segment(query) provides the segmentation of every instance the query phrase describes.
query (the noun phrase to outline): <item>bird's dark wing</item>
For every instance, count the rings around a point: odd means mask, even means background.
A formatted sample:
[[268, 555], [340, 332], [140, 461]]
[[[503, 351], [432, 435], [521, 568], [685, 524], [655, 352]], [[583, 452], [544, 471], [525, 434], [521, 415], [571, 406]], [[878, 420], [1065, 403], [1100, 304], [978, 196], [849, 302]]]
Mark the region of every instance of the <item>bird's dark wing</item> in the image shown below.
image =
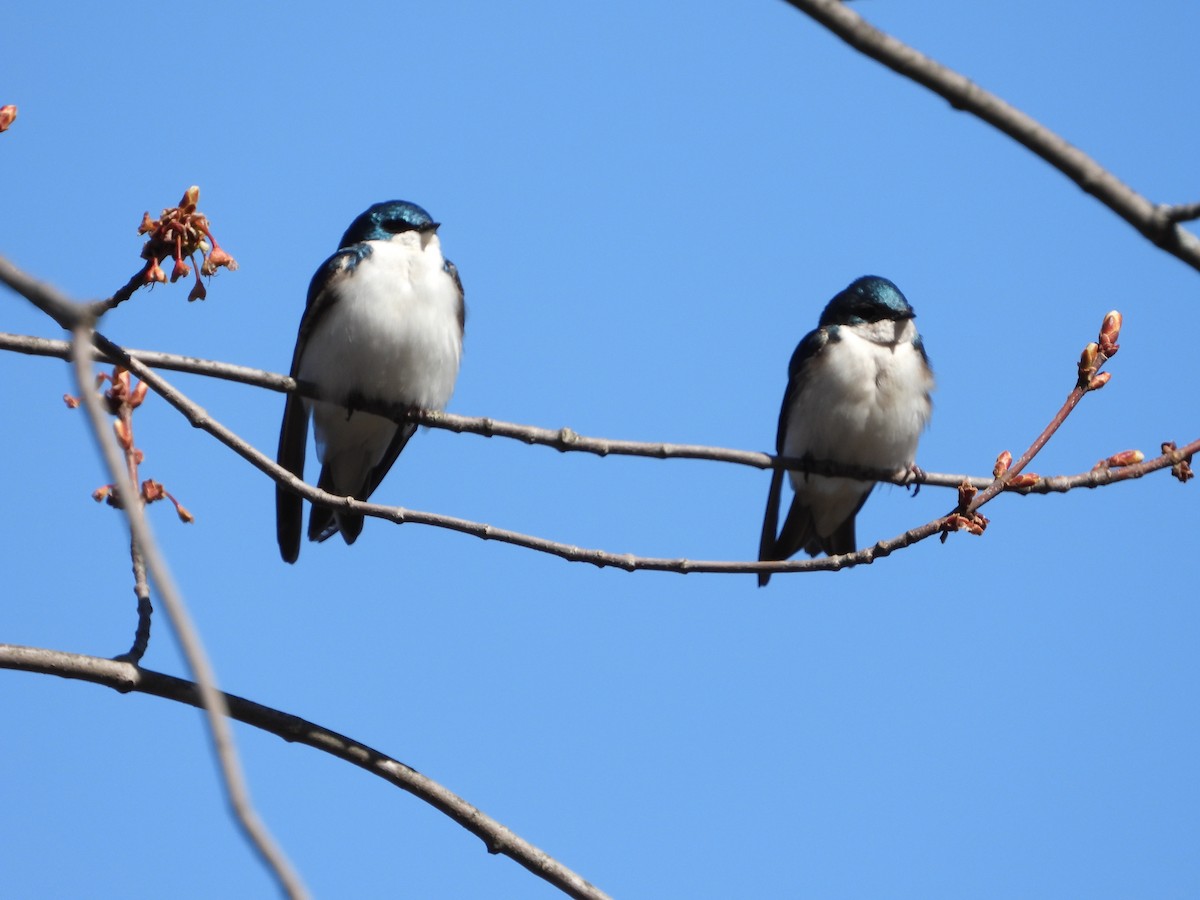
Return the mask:
[[[789, 558], [801, 549], [814, 558], [823, 552], [830, 556], [853, 552], [857, 549], [856, 538], [856, 517], [871, 492], [869, 488], [864, 494], [852, 513], [827, 537], [823, 538], [817, 533], [811, 508], [795, 496], [782, 529], [772, 549], [773, 554], [771, 558], [781, 560]], [[778, 510], [778, 498], [776, 498], [776, 515]], [[766, 534], [764, 524], [764, 542]]]
[[[759, 560], [786, 560], [810, 539], [811, 517], [805, 508], [798, 509], [794, 501], [781, 534], [776, 538], [782, 487], [785, 470], [778, 468], [773, 470], [760, 541]], [[828, 329], [819, 328], [806, 335], [797, 346], [789, 363], [789, 382], [782, 401], [777, 431], [776, 452], [782, 455], [788, 424], [789, 412], [803, 382], [803, 370], [809, 361], [816, 358], [829, 341]], [[770, 573], [759, 573], [758, 586], [765, 586], [770, 580]]]
[[[783, 469], [773, 469], [760, 541], [759, 556], [760, 561], [776, 560], [780, 558], [777, 553], [776, 529], [777, 531], [782, 484], [785, 473]], [[770, 573], [763, 572], [758, 574], [758, 584], [761, 588], [769, 583]]]
[[[286, 400], [277, 456], [278, 464], [303, 480], [308, 430], [308, 412], [301, 397], [295, 394], [289, 394]], [[299, 556], [302, 525], [302, 498], [276, 483], [277, 539], [281, 555], [285, 562], [294, 563]]]
[[[346, 544], [353, 544], [363, 529], [364, 519], [362, 515], [345, 511], [335, 511], [326, 507], [313, 506], [310, 515], [308, 534], [310, 540], [320, 542], [340, 532]], [[398, 426], [396, 433], [378, 464], [368, 472], [362, 486], [351, 495], [357, 499], [366, 501], [386, 475], [416, 430], [416, 424], [405, 423]], [[334, 493], [327, 470], [323, 467], [317, 487]]]
[[781, 560], [788, 559], [802, 548], [814, 555], [808, 548], [818, 541], [815, 531], [815, 525], [811, 508], [794, 496], [782, 529], [774, 546], [775, 558]]
[[912, 340], [913, 347], [917, 350], [925, 364], [932, 370], [928, 355], [924, 345], [922, 336], [918, 333]]
[[333, 308], [339, 298], [337, 282], [351, 273], [361, 261], [372, 254], [372, 246], [367, 243], [359, 243], [339, 250], [325, 261], [317, 270], [311, 279], [306, 298], [306, 307], [300, 324], [292, 366], [292, 377], [296, 376], [296, 368], [308, 338], [314, 328], [329, 310]]
[[816, 557], [822, 550], [828, 557], [857, 551], [856, 534], [856, 518], [870, 494], [872, 489], [868, 489], [863, 495], [855, 509], [841, 525], [827, 538], [822, 538], [814, 532], [804, 546], [805, 551], [811, 556]]
[[457, 312], [457, 316], [461, 336], [465, 331], [465, 320], [466, 316], [465, 299], [465, 293], [457, 267], [449, 260], [444, 260], [444, 271], [451, 276], [457, 288], [459, 298]]
[[403, 423], [398, 426], [396, 433], [378, 464], [368, 473], [361, 493], [355, 495], [358, 499], [367, 500], [381, 482], [391, 468], [411, 437], [415, 434], [417, 427], [414, 423]]
[[[363, 244], [340, 250], [324, 262], [311, 279], [306, 299], [306, 307], [300, 325], [290, 371], [291, 377], [296, 378], [302, 353], [314, 326], [337, 301], [337, 290], [330, 289], [336, 280], [359, 263], [370, 251], [369, 245]], [[277, 456], [278, 464], [300, 478], [304, 477], [309, 415], [302, 397], [290, 392], [286, 398]], [[301, 497], [276, 484], [277, 539], [282, 559], [290, 563], [295, 562], [299, 555], [303, 514]]]

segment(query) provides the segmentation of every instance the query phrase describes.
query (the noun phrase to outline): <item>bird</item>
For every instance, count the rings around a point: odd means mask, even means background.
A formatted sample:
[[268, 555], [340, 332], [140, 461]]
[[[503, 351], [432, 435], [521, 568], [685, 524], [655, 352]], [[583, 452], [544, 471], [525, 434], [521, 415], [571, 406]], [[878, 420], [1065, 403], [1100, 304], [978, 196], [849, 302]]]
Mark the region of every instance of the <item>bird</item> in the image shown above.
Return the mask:
[[[345, 232], [336, 252], [322, 263], [311, 279], [290, 370], [291, 377], [316, 392], [316, 400], [289, 393], [285, 402], [277, 458], [279, 465], [303, 480], [309, 419], [313, 419], [317, 452], [322, 466], [317, 487], [332, 494], [366, 501], [376, 489], [416, 430], [415, 423], [400, 423], [360, 408], [366, 402], [418, 410], [443, 410], [450, 399], [460, 367], [465, 321], [464, 291], [455, 265], [443, 257], [438, 232], [440, 224], [416, 203], [398, 200], [376, 203], [356, 217]], [[293, 564], [299, 556], [303, 513], [301, 497], [276, 484], [277, 541], [283, 561]], [[338, 533], [351, 545], [363, 529], [363, 516], [357, 513], [313, 505], [308, 526], [308, 539], [321, 542]]]
[[[833, 297], [823, 311], [817, 327], [799, 342], [790, 360], [788, 384], [782, 402], [776, 438], [776, 452], [782, 456], [826, 461], [879, 469], [908, 468], [915, 472], [916, 445], [931, 416], [934, 377], [911, 305], [893, 282], [880, 276], [861, 276]], [[823, 552], [831, 556], [856, 550], [855, 520], [876, 482], [787, 471], [795, 495], [781, 531], [776, 535], [784, 470], [773, 471], [760, 542], [759, 561], [784, 561], [803, 548], [813, 558]], [[768, 583], [770, 572], [757, 575], [760, 588]]]

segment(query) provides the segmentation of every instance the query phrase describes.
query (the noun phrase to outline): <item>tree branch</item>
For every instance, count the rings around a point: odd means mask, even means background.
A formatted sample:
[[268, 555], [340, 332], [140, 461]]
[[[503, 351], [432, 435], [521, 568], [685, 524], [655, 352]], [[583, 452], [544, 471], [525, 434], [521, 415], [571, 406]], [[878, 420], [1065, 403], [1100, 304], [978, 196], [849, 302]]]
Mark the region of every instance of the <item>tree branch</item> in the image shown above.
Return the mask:
[[[446, 515], [365, 502], [329, 494], [297, 478], [219, 422], [141, 361], [152, 359], [166, 367], [218, 376], [227, 368], [235, 380], [280, 390], [299, 389], [292, 380], [280, 375], [203, 360], [193, 369], [189, 358], [138, 351], [130, 353], [97, 334], [103, 358], [127, 367], [182, 414], [193, 426], [204, 430], [277, 482], [313, 502], [403, 524], [410, 523], [443, 528], [487, 540], [495, 540], [577, 562], [632, 571], [645, 570], [679, 573], [741, 574], [764, 572], [830, 571], [867, 564], [940, 531], [942, 518], [852, 554], [814, 559], [778, 561], [721, 561], [647, 557], [586, 548]], [[1003, 491], [1027, 494], [1061, 493], [1077, 488], [1093, 488], [1135, 478], [1177, 464], [1178, 458], [1200, 450], [1200, 441], [1134, 466], [1096, 468], [1076, 475], [1039, 478], [1034, 484], [1015, 487], [1005, 484]], [[876, 479], [877, 473], [831, 464], [772, 457], [766, 454], [711, 448], [694, 448], [705, 452], [705, 458], [767, 468], [777, 464], [820, 473]], [[518, 439], [560, 432], [439, 413], [427, 415], [434, 426], [468, 425], [462, 429], [485, 433], [502, 423]], [[0, 334], [0, 349], [15, 349], [46, 356], [59, 356], [57, 342]], [[987, 490], [997, 479], [947, 475], [925, 475], [927, 482], [958, 487], [965, 483]], [[640, 444], [633, 442], [606, 442], [646, 451], [630, 454], [660, 458], [660, 448], [688, 445]]]
[[[220, 694], [230, 717], [294, 743], [303, 744], [355, 765], [404, 790], [438, 810], [481, 839], [490, 853], [505, 855], [570, 896], [584, 900], [608, 900], [608, 896], [586, 880], [446, 788], [404, 764], [364, 744], [293, 715], [229, 694]], [[193, 682], [138, 667], [125, 662], [37, 648], [0, 643], [0, 668], [47, 674], [107, 686], [121, 693], [140, 692], [201, 708], [200, 688]]]
[[[600, 567], [611, 566], [627, 571], [648, 570], [686, 574], [692, 572], [739, 574], [747, 573], [834, 570], [870, 563], [895, 551], [939, 532], [943, 523], [940, 518], [889, 541], [850, 554], [816, 559], [763, 562], [757, 561], [712, 561], [643, 557], [575, 546], [455, 517], [366, 502], [330, 494], [299, 479], [214, 419], [166, 381], [136, 359], [129, 358], [123, 364], [183, 414], [194, 426], [206, 431], [272, 478], [312, 502], [402, 524], [408, 522], [444, 528], [488, 540], [495, 540], [546, 553], [574, 562], [586, 562]], [[1081, 486], [1095, 487], [1105, 483], [1121, 481], [1176, 464], [1178, 456], [1192, 452], [1188, 446], [1181, 451], [1164, 455], [1139, 466], [1094, 470], [1075, 477]], [[110, 344], [108, 352], [119, 352], [120, 348]], [[1057, 490], [1067, 489], [1059, 478]], [[1019, 490], [1032, 492], [1036, 485]], [[1049, 493], [1054, 487], [1039, 492]]]
[[1158, 206], [1126, 185], [1087, 154], [1018, 109], [964, 77], [873, 26], [839, 0], [786, 0], [791, 6], [811, 17], [858, 51], [943, 97], [956, 109], [966, 111], [1003, 132], [1054, 167], [1125, 220], [1158, 247], [1200, 272], [1200, 238], [1177, 224], [1200, 214], [1197, 204], [1179, 207]]
[[[564, 452], [585, 452], [600, 456], [617, 455], [657, 459], [688, 459], [730, 463], [760, 469], [780, 467], [813, 474], [843, 476], [907, 486], [915, 480], [909, 469], [882, 470], [817, 460], [790, 458], [760, 452], [700, 445], [622, 440], [584, 436], [567, 427], [554, 429], [502, 421], [486, 417], [470, 417], [443, 412], [403, 410], [385, 405], [364, 403], [363, 409], [401, 421], [408, 420], [433, 428], [488, 437], [505, 437], [530, 445], [546, 446]], [[133, 358], [149, 367], [217, 378], [280, 392], [296, 392], [309, 397], [317, 394], [286, 375], [183, 355], [120, 348], [119, 354], [97, 349], [95, 358], [124, 366], [123, 360]], [[68, 344], [63, 341], [0, 332], [0, 349], [53, 358], [67, 358]], [[925, 472], [917, 481], [922, 485], [957, 489], [965, 480], [982, 489], [993, 483], [991, 477]]]

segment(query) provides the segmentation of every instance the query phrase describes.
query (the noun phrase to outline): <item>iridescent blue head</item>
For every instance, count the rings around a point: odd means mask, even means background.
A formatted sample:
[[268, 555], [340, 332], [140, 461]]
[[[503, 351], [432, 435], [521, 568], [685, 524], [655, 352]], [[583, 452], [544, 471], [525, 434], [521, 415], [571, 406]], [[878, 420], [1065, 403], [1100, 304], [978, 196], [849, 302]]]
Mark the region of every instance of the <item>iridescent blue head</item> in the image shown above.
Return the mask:
[[857, 279], [832, 299], [823, 312], [819, 323], [821, 327], [832, 325], [848, 325], [877, 322], [887, 320], [901, 320], [914, 318], [915, 314], [905, 297], [892, 281], [878, 276], [865, 276]]
[[392, 236], [408, 231], [426, 233], [436, 231], [439, 226], [422, 207], [406, 201], [387, 201], [372, 205], [352, 222], [342, 238], [339, 248], [345, 248], [354, 244], [370, 240], [389, 240]]

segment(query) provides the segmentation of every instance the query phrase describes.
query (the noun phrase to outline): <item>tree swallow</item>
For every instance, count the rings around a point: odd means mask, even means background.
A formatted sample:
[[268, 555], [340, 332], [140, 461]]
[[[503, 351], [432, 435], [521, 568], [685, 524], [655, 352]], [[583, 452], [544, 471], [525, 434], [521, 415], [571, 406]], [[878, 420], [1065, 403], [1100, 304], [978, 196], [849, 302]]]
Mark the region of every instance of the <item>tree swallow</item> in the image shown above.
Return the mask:
[[[442, 410], [450, 399], [460, 365], [465, 316], [463, 289], [454, 265], [443, 258], [435, 222], [424, 209], [410, 202], [390, 201], [373, 205], [352, 222], [334, 254], [319, 267], [310, 283], [291, 367], [291, 377], [315, 388], [321, 399], [311, 400], [289, 393], [285, 406], [277, 458], [280, 465], [303, 479], [309, 415], [313, 416], [317, 449], [322, 465], [317, 487], [330, 493], [366, 501], [376, 489], [417, 427], [358, 410], [364, 400], [424, 410]], [[302, 498], [277, 485], [277, 538], [282, 558], [291, 564], [299, 556], [302, 519]], [[308, 538], [320, 542], [339, 532], [348, 545], [354, 542], [363, 528], [362, 515], [314, 506], [309, 517]]]
[[[855, 280], [828, 303], [816, 328], [800, 341], [789, 364], [789, 379], [780, 414], [776, 444], [777, 454], [888, 470], [913, 465], [919, 437], [929, 420], [934, 379], [922, 341], [914, 323], [915, 313], [896, 285], [883, 277], [867, 276]], [[811, 556], [844, 554], [856, 550], [855, 519], [875, 483], [788, 471], [795, 496], [780, 534], [776, 536], [784, 470], [773, 471], [760, 544], [759, 560], [785, 560], [802, 548]], [[759, 586], [768, 584], [770, 573], [758, 574]]]

